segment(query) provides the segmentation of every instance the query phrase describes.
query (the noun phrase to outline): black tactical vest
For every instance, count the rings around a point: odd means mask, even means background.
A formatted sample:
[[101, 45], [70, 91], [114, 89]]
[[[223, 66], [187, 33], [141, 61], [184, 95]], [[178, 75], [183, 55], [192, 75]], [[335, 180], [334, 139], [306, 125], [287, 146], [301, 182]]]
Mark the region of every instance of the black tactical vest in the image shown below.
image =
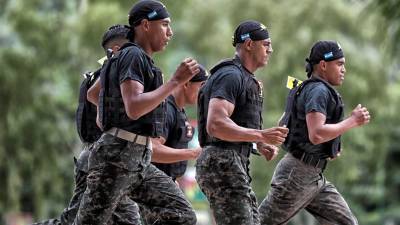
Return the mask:
[[91, 143], [94, 142], [101, 136], [102, 132], [96, 123], [97, 109], [95, 105], [91, 103], [87, 100], [87, 92], [89, 88], [93, 85], [100, 75], [100, 69], [94, 72], [85, 73], [84, 75], [85, 79], [81, 82], [79, 97], [79, 104], [76, 113], [76, 120], [77, 130], [80, 138], [82, 142], [87, 142]]
[[[181, 111], [177, 106], [173, 97], [169, 96], [166, 103], [173, 107], [176, 113], [176, 122], [172, 129], [169, 130], [169, 134], [164, 145], [172, 148], [181, 149], [188, 148], [188, 143], [192, 140], [194, 132], [194, 128], [189, 124], [185, 111]], [[173, 178], [181, 177], [185, 173], [187, 166], [187, 161], [182, 161], [174, 163], [153, 163], [155, 166], [164, 172], [169, 176]]]
[[338, 92], [324, 80], [313, 77], [306, 80], [298, 86], [292, 89], [289, 93], [286, 103], [285, 114], [280, 123], [281, 126], [286, 125], [289, 129], [289, 133], [283, 145], [284, 149], [289, 152], [299, 151], [308, 152], [319, 152], [321, 158], [336, 157], [340, 150], [341, 146], [340, 136], [330, 141], [316, 145], [311, 143], [308, 136], [308, 130], [305, 115], [300, 115], [296, 106], [297, 99], [300, 94], [306, 85], [310, 83], [316, 82], [320, 83], [328, 88], [332, 95], [331, 104], [335, 104], [334, 113], [331, 118], [326, 120], [326, 124], [334, 124], [339, 122], [343, 119], [344, 104]]
[[133, 43], [128, 43], [123, 45], [120, 51], [108, 60], [106, 64], [101, 71], [101, 86], [99, 102], [99, 117], [104, 131], [114, 127], [120, 128], [140, 135], [147, 136], [156, 137], [160, 136], [165, 117], [163, 103], [150, 112], [136, 120], [131, 120], [126, 113], [121, 93], [119, 81], [119, 72], [118, 63], [121, 52], [134, 49], [143, 52], [143, 62], [147, 64], [148, 71], [144, 71], [144, 92], [149, 92], [154, 90], [161, 86], [163, 82], [162, 73], [151, 61], [144, 57], [145, 53], [140, 47]]
[[[224, 60], [219, 63], [210, 70], [211, 74], [209, 78], [200, 90], [198, 100], [198, 116], [199, 138], [199, 142], [202, 147], [209, 144], [218, 142], [223, 144], [225, 141], [209, 136], [206, 130], [207, 123], [208, 109], [211, 91], [215, 78], [217, 78], [219, 74], [223, 74], [225, 68], [235, 69], [241, 74], [242, 82], [239, 98], [236, 101], [234, 110], [230, 118], [238, 125], [243, 127], [257, 129], [261, 129], [262, 125], [262, 110], [263, 98], [260, 85], [253, 75], [246, 70], [240, 63], [240, 59], [236, 57], [237, 58]], [[238, 144], [249, 144], [247, 143], [235, 143]], [[225, 81], [229, 83], [229, 80]]]

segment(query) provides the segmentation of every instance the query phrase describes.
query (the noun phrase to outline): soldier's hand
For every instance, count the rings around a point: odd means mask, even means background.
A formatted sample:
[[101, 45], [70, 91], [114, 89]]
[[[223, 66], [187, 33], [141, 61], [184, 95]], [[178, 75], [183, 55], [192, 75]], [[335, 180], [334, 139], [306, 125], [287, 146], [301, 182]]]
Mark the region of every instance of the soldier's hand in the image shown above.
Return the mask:
[[364, 107], [360, 104], [359, 103], [353, 111], [352, 110], [351, 116], [354, 120], [358, 127], [359, 126], [366, 124], [370, 122], [370, 117], [371, 119], [369, 112], [366, 107]]
[[198, 148], [191, 149], [191, 156], [190, 160], [196, 160], [198, 158], [202, 151], [202, 148], [200, 147], [196, 147]]
[[289, 130], [288, 128], [284, 127], [272, 127], [272, 128], [261, 130], [262, 140], [259, 141], [261, 142], [273, 145], [280, 145], [284, 142]]
[[278, 154], [279, 150], [280, 149], [276, 146], [260, 142], [258, 143], [257, 144], [257, 148], [260, 153], [264, 156], [267, 161], [273, 160]]
[[183, 60], [176, 70], [176, 71], [172, 77], [171, 79], [174, 80], [180, 84], [184, 84], [187, 82], [195, 75], [200, 71], [197, 61], [191, 58], [187, 58]]

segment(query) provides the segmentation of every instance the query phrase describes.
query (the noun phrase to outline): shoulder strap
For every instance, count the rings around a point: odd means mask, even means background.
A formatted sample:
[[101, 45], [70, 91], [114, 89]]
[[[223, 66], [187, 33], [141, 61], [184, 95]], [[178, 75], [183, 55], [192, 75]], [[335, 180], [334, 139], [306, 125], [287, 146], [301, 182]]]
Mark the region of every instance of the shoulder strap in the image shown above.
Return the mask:
[[240, 63], [239, 64], [236, 60], [232, 59], [224, 59], [217, 63], [214, 67], [210, 69], [210, 73], [212, 74], [219, 70], [221, 68], [227, 66], [236, 66], [243, 74], [243, 69]]
[[318, 82], [318, 80], [314, 79], [308, 79], [304, 81], [299, 85], [293, 87], [289, 92], [287, 97], [286, 102], [285, 108], [284, 115], [280, 121], [279, 120], [279, 125], [282, 126], [289, 126], [289, 125], [291, 114], [292, 111], [295, 106], [295, 100], [296, 98], [301, 92], [306, 85], [313, 82]]

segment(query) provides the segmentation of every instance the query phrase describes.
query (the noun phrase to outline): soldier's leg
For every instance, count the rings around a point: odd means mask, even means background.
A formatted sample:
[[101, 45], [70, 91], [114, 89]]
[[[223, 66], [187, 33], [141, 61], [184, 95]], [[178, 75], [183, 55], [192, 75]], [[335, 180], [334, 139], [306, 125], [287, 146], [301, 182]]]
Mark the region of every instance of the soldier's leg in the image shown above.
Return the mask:
[[74, 224], [107, 225], [118, 204], [126, 194], [130, 186], [134, 185], [134, 183], [140, 183], [139, 173], [133, 171], [140, 171], [139, 164], [136, 162], [137, 154], [143, 154], [143, 152], [137, 152], [130, 148], [131, 145], [121, 139], [114, 137], [110, 135], [104, 134], [97, 143], [97, 147], [91, 152], [89, 159], [89, 174], [87, 178], [87, 188], [83, 196], [79, 210], [76, 218]]
[[289, 154], [286, 154], [284, 158], [278, 163], [273, 176], [270, 189], [266, 197], [261, 203], [259, 208], [261, 224], [266, 225], [282, 225], [287, 223], [298, 211], [307, 206], [318, 193], [322, 185], [322, 176], [319, 174], [321, 170], [304, 164]]
[[58, 218], [54, 219], [47, 220], [42, 222], [33, 224], [34, 225], [67, 225], [72, 224], [76, 216], [77, 211], [78, 211], [81, 199], [84, 192], [86, 188], [86, 180], [88, 168], [88, 163], [89, 151], [90, 145], [85, 145], [77, 160], [76, 161], [74, 157], [75, 169], [75, 174], [74, 179], [75, 187], [73, 195], [67, 208], [63, 210], [63, 211], [59, 219]]
[[86, 188], [86, 181], [88, 170], [88, 160], [90, 152], [89, 151], [90, 146], [85, 146], [78, 158], [75, 162], [75, 178], [74, 176], [75, 187], [73, 195], [67, 208], [61, 213], [60, 220], [62, 225], [67, 225], [72, 224], [75, 218], [78, 211], [81, 199]]
[[249, 225], [258, 224], [258, 213], [256, 200], [254, 194], [251, 189], [250, 182], [250, 178], [247, 173], [246, 163], [244, 163], [240, 154], [233, 150], [229, 150], [213, 147], [206, 147], [201, 154], [197, 161], [196, 168], [196, 179], [202, 191], [206, 195], [215, 218], [217, 225]]
[[131, 198], [135, 201], [140, 204], [143, 209], [141, 216], [146, 222], [146, 224], [157, 225], [175, 225], [179, 224], [192, 225], [196, 224], [196, 215], [190, 203], [186, 199], [183, 193], [173, 180], [153, 165], [149, 165], [143, 173], [143, 181], [141, 185], [131, 191]]
[[121, 202], [119, 202], [117, 207], [115, 211], [112, 216], [112, 221], [109, 223], [112, 225], [140, 225], [141, 223], [139, 208], [137, 204], [127, 196], [126, 196], [122, 198]]
[[327, 181], [320, 192], [306, 208], [312, 215], [314, 215], [321, 225], [357, 225], [358, 223], [356, 217], [354, 216], [345, 200], [337, 190], [334, 185]]

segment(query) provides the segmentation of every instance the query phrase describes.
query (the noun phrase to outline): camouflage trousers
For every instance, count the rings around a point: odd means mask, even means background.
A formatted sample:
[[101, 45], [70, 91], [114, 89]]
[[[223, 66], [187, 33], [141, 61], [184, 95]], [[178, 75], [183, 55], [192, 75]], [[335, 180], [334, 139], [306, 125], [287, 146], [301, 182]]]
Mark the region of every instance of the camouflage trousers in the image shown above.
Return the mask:
[[83, 196], [79, 210], [76, 218], [73, 224], [80, 225], [103, 225], [107, 224], [120, 201], [126, 196], [128, 197], [146, 209], [146, 215], [142, 215], [148, 224], [161, 224], [165, 225], [172, 224], [186, 224], [190, 225], [196, 223], [196, 217], [191, 205], [185, 198], [184, 194], [170, 178], [150, 163], [151, 157], [151, 149], [145, 146], [123, 140], [108, 134], [103, 134], [101, 138], [97, 141], [96, 145], [89, 157], [89, 173], [87, 179], [87, 188]]
[[326, 180], [322, 173], [321, 169], [310, 166], [305, 164], [288, 153], [284, 157], [278, 164], [275, 170], [271, 183], [271, 187], [266, 197], [260, 205], [259, 209], [261, 224], [266, 225], [280, 225], [287, 224], [292, 217], [303, 208], [313, 215], [321, 225], [354, 225], [358, 224], [357, 220], [351, 211], [345, 200], [337, 190], [333, 184]]
[[249, 160], [248, 155], [244, 155], [235, 150], [221, 148], [213, 146], [206, 146], [196, 162], [196, 179], [202, 191], [206, 196], [209, 202], [215, 218], [217, 225], [259, 225], [259, 220], [258, 216], [257, 201], [255, 195], [250, 185], [251, 179], [249, 172]]
[[[37, 223], [32, 224], [34, 225], [71, 225], [75, 218], [78, 211], [83, 194], [86, 189], [87, 185], [86, 180], [88, 173], [88, 160], [90, 152], [90, 148], [92, 148], [93, 144], [85, 144], [85, 145], [78, 159], [74, 158], [75, 166], [75, 178], [74, 176], [75, 187], [73, 195], [67, 208], [63, 210], [60, 218], [51, 219]], [[140, 219], [139, 209], [136, 203], [131, 200], [126, 196], [118, 205], [116, 210], [113, 214], [111, 220], [109, 224], [116, 225], [137, 225], [141, 224]]]

